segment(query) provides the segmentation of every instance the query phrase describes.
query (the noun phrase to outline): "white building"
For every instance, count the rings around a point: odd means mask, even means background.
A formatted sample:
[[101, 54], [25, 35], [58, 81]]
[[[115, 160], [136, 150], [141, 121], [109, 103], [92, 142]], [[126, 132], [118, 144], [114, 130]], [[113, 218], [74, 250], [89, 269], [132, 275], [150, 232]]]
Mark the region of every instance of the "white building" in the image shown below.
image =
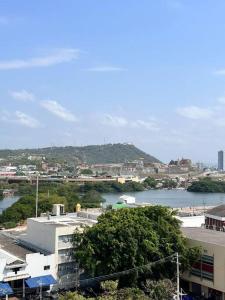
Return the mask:
[[91, 226], [97, 223], [97, 218], [100, 213], [89, 213], [83, 212], [64, 214], [62, 209], [63, 205], [55, 205], [55, 215], [48, 215], [35, 218], [31, 218], [27, 220], [27, 230], [25, 235], [21, 238], [25, 244], [37, 251], [46, 251], [54, 255], [55, 261], [53, 272], [53, 276], [58, 280], [58, 288], [74, 286], [77, 265], [76, 265], [73, 254], [74, 250], [72, 241], [75, 230], [83, 230], [84, 226]]
[[38, 280], [41, 280], [43, 290], [47, 290], [51, 287], [48, 283], [44, 283], [46, 279], [51, 281], [51, 283], [55, 283], [54, 277], [52, 276], [52, 272], [54, 268], [55, 259], [54, 254], [35, 252], [21, 244], [13, 235], [6, 232], [1, 232], [0, 235], [0, 297], [9, 294], [14, 294], [20, 296], [30, 293], [34, 292], [34, 290], [30, 289], [29, 282], [31, 279], [33, 282], [33, 289], [35, 286], [35, 289], [39, 287]]

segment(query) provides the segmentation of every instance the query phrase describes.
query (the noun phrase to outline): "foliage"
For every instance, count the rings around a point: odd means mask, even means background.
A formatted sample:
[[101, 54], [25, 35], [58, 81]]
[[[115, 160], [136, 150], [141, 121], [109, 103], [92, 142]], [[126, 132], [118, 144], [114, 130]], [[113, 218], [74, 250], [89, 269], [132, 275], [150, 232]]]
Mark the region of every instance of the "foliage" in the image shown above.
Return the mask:
[[[138, 288], [126, 288], [118, 289], [118, 281], [106, 281], [101, 283], [101, 291], [99, 295], [94, 298], [99, 300], [163, 300], [171, 300], [173, 297], [174, 288], [173, 284], [170, 280], [166, 279], [165, 280], [153, 281], [147, 280], [145, 284], [142, 289]], [[64, 296], [60, 296], [59, 300], [83, 300], [87, 299], [91, 300], [92, 298], [86, 298], [78, 293], [77, 292], [71, 293], [73, 292], [67, 292]]]
[[[99, 217], [96, 225], [90, 228], [86, 228], [83, 234], [76, 232], [74, 236], [74, 242], [76, 249], [74, 254], [77, 260], [79, 260], [82, 267], [91, 275], [96, 276], [108, 274], [146, 265], [150, 263], [169, 256], [177, 252], [182, 256], [182, 267], [186, 269], [196, 260], [199, 254], [198, 250], [194, 248], [188, 249], [186, 245], [186, 241], [180, 230], [180, 221], [174, 217], [174, 212], [168, 208], [160, 206], [151, 206], [153, 207], [135, 208], [127, 208], [113, 211], [109, 211]], [[170, 278], [175, 274], [175, 263], [171, 259], [163, 263], [141, 268], [138, 272], [135, 271], [119, 279], [119, 286], [136, 286], [138, 282], [149, 278], [156, 280], [163, 278]]]
[[44, 156], [48, 162], [69, 163], [67, 164], [76, 163], [82, 163], [82, 162], [90, 164], [109, 163], [121, 163], [129, 161], [133, 161], [138, 159], [142, 159], [147, 162], [159, 162], [159, 160], [152, 156], [147, 154], [134, 146], [130, 144], [116, 144], [94, 145], [80, 147], [74, 147], [70, 146], [64, 147], [53, 147], [33, 149], [7, 150], [0, 150], [0, 157], [5, 159], [4, 164], [7, 160], [17, 162], [21, 164], [32, 163], [32, 162], [27, 160], [28, 155], [35, 155]]
[[175, 291], [174, 285], [173, 285], [172, 281], [171, 281], [167, 279], [163, 279], [165, 280], [154, 281], [150, 280], [146, 280], [145, 284], [144, 285], [144, 290], [146, 294], [151, 298], [149, 299], [156, 300], [162, 299], [165, 300], [171, 300]]
[[92, 175], [93, 173], [91, 169], [84, 169], [80, 171], [81, 174], [86, 175]]
[[[5, 227], [9, 227], [13, 226], [18, 223], [25, 220], [30, 217], [34, 217], [35, 215], [35, 198], [32, 194], [31, 196], [24, 196], [22, 197], [15, 203], [10, 207], [3, 211], [2, 215], [0, 215], [0, 223]], [[52, 205], [55, 203], [61, 203], [66, 205], [66, 199], [57, 195], [52, 195], [49, 197], [45, 194], [39, 194], [39, 199], [38, 212], [39, 216], [41, 212], [45, 212], [53, 210], [52, 209]]]
[[61, 295], [59, 298], [59, 300], [83, 300], [87, 299], [85, 297], [81, 295], [76, 292], [68, 292], [64, 295]]
[[89, 191], [94, 190], [100, 193], [123, 193], [130, 192], [143, 191], [145, 187], [144, 186], [144, 185], [138, 182], [127, 182], [123, 184], [118, 182], [113, 181], [111, 182], [105, 182], [89, 183], [89, 182], [80, 187], [80, 191], [85, 193]]
[[162, 187], [165, 188], [171, 188], [169, 189], [173, 188], [176, 188], [177, 186], [177, 182], [173, 181], [175, 180], [169, 179], [165, 179], [164, 181], [163, 179], [162, 185], [163, 183]]
[[212, 180], [209, 178], [204, 178], [196, 182], [194, 182], [189, 186], [187, 190], [190, 192], [197, 192], [214, 193], [225, 193], [225, 182], [218, 181]]
[[157, 182], [154, 178], [150, 177], [147, 177], [144, 181], [144, 183], [145, 187], [150, 188], [156, 188]]
[[116, 293], [118, 286], [118, 280], [114, 281], [113, 280], [109, 280], [107, 281], [101, 282], [101, 289], [106, 293], [111, 294], [109, 295], [114, 295]]

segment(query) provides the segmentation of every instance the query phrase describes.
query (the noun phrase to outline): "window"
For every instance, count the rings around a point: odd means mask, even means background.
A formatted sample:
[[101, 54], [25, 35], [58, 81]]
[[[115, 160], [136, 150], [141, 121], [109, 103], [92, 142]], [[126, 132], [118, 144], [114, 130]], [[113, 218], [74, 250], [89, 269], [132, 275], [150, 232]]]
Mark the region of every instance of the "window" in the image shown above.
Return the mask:
[[46, 265], [45, 267], [44, 265], [44, 270], [50, 270], [50, 265]]
[[201, 259], [192, 266], [191, 274], [198, 277], [206, 279], [212, 281], [214, 280], [214, 257], [212, 256], [206, 255], [202, 255]]

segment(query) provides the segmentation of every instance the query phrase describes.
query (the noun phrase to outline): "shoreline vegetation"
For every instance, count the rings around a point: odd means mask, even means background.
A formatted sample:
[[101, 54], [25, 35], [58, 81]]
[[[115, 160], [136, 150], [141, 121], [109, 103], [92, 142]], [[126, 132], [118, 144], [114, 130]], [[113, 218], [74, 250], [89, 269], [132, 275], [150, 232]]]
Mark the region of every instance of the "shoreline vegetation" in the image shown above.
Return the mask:
[[225, 193], [225, 182], [211, 179], [212, 178], [203, 178], [198, 181], [194, 182], [189, 186], [187, 190], [188, 192], [203, 193]]
[[[44, 213], [52, 210], [52, 205], [55, 203], [61, 203], [65, 205], [65, 210], [68, 212], [74, 212], [77, 204], [79, 203], [82, 208], [100, 208], [105, 201], [105, 200], [102, 196], [103, 193], [123, 193], [143, 191], [153, 189], [157, 189], [157, 181], [151, 177], [147, 177], [142, 183], [136, 182], [128, 182], [123, 184], [116, 182], [109, 182], [87, 183], [80, 185], [72, 183], [39, 183], [39, 207], [38, 214]], [[11, 188], [15, 189], [17, 191], [15, 195], [20, 196], [19, 200], [3, 211], [0, 217], [0, 227], [5, 228], [12, 228], [24, 223], [26, 219], [35, 216], [35, 201], [36, 185], [28, 183], [10, 184], [2, 183], [0, 186], [0, 190]], [[199, 179], [199, 182], [194, 182], [188, 187], [187, 191], [192, 192], [223, 193], [225, 193], [225, 182], [215, 181], [209, 178]], [[172, 180], [165, 180], [161, 188], [167, 188], [169, 189], [176, 188], [176, 183]]]
[[[135, 182], [128, 182], [124, 184], [116, 182], [110, 182], [88, 183], [81, 185], [69, 183], [39, 183], [39, 206], [38, 215], [45, 212], [52, 210], [52, 205], [56, 203], [63, 203], [67, 212], [74, 212], [77, 204], [79, 203], [82, 208], [100, 208], [105, 201], [101, 194], [104, 193], [122, 193], [142, 191], [147, 189], [156, 188], [156, 181], [152, 178], [147, 178], [143, 183]], [[15, 227], [19, 224], [23, 224], [27, 218], [35, 216], [35, 202], [36, 184], [32, 185], [29, 183], [21, 183], [19, 184], [0, 184], [0, 189], [13, 188], [17, 190], [16, 195], [20, 196], [19, 200], [11, 206], [4, 210], [0, 216], [0, 227], [5, 228], [11, 228]]]

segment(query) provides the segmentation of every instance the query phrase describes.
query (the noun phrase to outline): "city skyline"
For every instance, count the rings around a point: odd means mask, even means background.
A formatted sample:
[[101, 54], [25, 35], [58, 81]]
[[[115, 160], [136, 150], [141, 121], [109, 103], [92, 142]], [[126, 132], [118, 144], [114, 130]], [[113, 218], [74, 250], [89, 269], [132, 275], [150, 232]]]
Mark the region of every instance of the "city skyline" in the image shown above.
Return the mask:
[[27, 148], [50, 146], [80, 145], [131, 142], [141, 149], [165, 162], [183, 156], [199, 161], [216, 163], [218, 149], [225, 148], [223, 141], [225, 122], [224, 114], [225, 110], [225, 64], [223, 35], [225, 24], [223, 20], [224, 2], [218, 0], [216, 5], [209, 1], [184, 1], [178, 0], [142, 1], [141, 5], [135, 1], [115, 1], [111, 2], [95, 1], [67, 1], [66, 5], [61, 1], [46, 0], [37, 3], [4, 1], [0, 2], [0, 29], [2, 45], [0, 59], [0, 148]]

